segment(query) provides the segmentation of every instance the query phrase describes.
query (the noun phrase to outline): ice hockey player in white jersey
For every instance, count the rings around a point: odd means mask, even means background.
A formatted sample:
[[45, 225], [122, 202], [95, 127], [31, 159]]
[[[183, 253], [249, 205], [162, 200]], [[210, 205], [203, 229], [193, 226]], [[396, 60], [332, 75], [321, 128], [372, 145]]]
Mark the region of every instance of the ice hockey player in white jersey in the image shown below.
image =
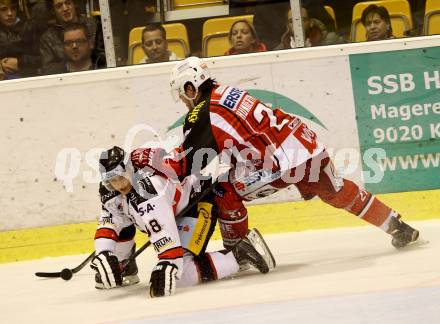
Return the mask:
[[134, 239], [136, 228], [147, 234], [158, 256], [158, 263], [152, 270], [149, 289], [150, 296], [155, 297], [172, 295], [177, 287], [183, 287], [226, 277], [239, 271], [239, 264], [248, 263], [264, 274], [276, 265], [272, 255], [259, 233], [254, 229], [230, 251], [205, 252], [208, 242], [216, 225], [216, 212], [208, 197], [194, 206], [188, 214], [175, 218], [189, 203], [192, 184], [189, 178], [182, 183], [170, 181], [164, 174], [152, 169], [134, 170], [130, 162], [125, 161], [126, 154], [123, 149], [116, 146], [102, 153], [99, 161], [102, 180], [99, 190], [102, 204], [102, 211], [95, 237], [95, 256], [90, 265], [96, 271], [95, 280], [95, 288], [106, 289], [136, 284], [139, 280], [136, 260], [126, 262], [135, 251]]

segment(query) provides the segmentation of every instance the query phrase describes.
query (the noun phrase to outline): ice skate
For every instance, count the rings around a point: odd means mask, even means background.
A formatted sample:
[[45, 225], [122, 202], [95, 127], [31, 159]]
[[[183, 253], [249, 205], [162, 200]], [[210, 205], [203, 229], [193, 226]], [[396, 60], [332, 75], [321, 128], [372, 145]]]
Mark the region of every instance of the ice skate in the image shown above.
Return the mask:
[[[254, 229], [233, 248], [232, 251], [237, 261], [241, 265], [250, 264], [262, 273], [267, 273], [271, 267], [273, 268], [275, 263], [272, 254], [268, 255], [265, 254], [260, 242], [264, 243], [266, 249], [268, 249], [258, 232]], [[257, 249], [258, 246], [263, 253], [260, 253]], [[256, 237], [261, 238], [257, 240]]]
[[269, 267], [269, 269], [274, 269], [276, 266], [276, 262], [271, 251], [260, 233], [256, 228], [254, 228], [248, 232], [247, 237], [259, 253], [265, 260]]
[[[140, 282], [140, 280], [137, 274], [138, 274], [138, 269], [137, 264], [135, 259], [133, 259], [128, 263], [126, 264], [127, 260], [120, 262], [120, 267], [122, 271], [122, 287], [128, 286], [136, 284]], [[104, 286], [99, 273], [95, 273], [95, 288], [98, 289], [104, 289]], [[134, 254], [135, 252], [136, 245], [135, 244], [132, 248], [132, 252], [130, 253]]]
[[393, 237], [391, 242], [394, 247], [398, 249], [404, 247], [417, 241], [419, 237], [419, 231], [411, 227], [407, 224], [400, 220], [400, 216], [396, 217], [392, 217], [390, 221], [388, 232]]
[[[140, 280], [138, 276], [138, 268], [135, 259], [133, 259], [126, 265], [122, 273], [123, 280], [122, 281], [122, 286], [128, 286], [136, 284], [140, 282]], [[122, 264], [124, 263], [123, 261]]]

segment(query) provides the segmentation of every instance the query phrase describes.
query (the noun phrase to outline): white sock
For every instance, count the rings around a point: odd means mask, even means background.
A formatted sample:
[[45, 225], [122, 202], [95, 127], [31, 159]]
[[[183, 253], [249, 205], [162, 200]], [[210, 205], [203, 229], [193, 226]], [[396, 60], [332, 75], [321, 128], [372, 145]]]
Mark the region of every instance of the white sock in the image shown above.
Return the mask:
[[218, 252], [208, 252], [209, 256], [210, 256], [215, 268], [217, 274], [217, 278], [220, 279], [229, 276], [238, 272], [239, 266], [232, 252], [225, 254]]

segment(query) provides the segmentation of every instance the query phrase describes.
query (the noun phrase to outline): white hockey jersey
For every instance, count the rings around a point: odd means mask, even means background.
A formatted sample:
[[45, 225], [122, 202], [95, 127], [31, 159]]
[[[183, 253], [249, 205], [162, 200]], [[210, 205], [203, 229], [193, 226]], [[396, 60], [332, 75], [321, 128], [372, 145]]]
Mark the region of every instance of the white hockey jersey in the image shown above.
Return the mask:
[[181, 184], [170, 181], [159, 175], [149, 176], [147, 175], [135, 183], [132, 189], [127, 195], [123, 195], [118, 192], [108, 190], [100, 183], [100, 193], [102, 205], [102, 210], [95, 238], [95, 246], [96, 254], [106, 250], [114, 253], [120, 232], [125, 228], [133, 224], [141, 231], [148, 234], [159, 259], [175, 263], [180, 271], [183, 267], [183, 250], [176, 223], [175, 217], [188, 203], [190, 192], [190, 185], [188, 181]]

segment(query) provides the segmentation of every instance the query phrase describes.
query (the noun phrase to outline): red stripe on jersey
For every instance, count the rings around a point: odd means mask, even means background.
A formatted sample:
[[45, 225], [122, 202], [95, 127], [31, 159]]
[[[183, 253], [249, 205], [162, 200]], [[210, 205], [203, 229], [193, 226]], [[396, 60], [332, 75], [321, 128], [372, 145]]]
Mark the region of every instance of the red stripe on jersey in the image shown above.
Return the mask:
[[118, 242], [128, 242], [132, 240], [133, 240], [133, 236], [132, 238], [120, 239], [119, 237]]
[[[219, 151], [220, 152], [226, 148], [227, 149], [231, 147], [235, 147], [236, 146], [241, 142], [236, 139], [222, 129], [214, 125], [211, 125], [211, 128], [218, 147]], [[229, 146], [225, 147], [225, 145], [227, 142], [227, 140], [232, 140], [232, 143], [228, 143], [233, 145], [232, 146], [228, 145]]]
[[196, 269], [198, 277], [198, 283], [201, 283], [202, 282], [202, 278], [199, 264], [197, 263], [199, 262], [193, 262], [194, 265]]
[[242, 140], [248, 141], [256, 135], [253, 132], [253, 130], [245, 120], [238, 117], [234, 112], [227, 108], [220, 105], [215, 104], [211, 104], [210, 109], [210, 113], [215, 113], [222, 117], [227, 124], [223, 126], [227, 127], [230, 126], [244, 139]]
[[[292, 132], [292, 124], [296, 118], [292, 115], [286, 113], [280, 109], [272, 109], [263, 104], [260, 100], [251, 96], [246, 92], [241, 97], [239, 102], [233, 104], [233, 108], [226, 108], [219, 104], [225, 92], [232, 88], [231, 87], [219, 85], [211, 93], [210, 111], [221, 115], [236, 131], [246, 141], [251, 141], [252, 145], [261, 150], [262, 146], [266, 146], [272, 145], [278, 148]], [[260, 142], [265, 143], [260, 146]]]
[[[283, 126], [287, 126], [293, 118], [292, 116], [286, 114], [279, 110], [273, 112], [271, 109], [264, 106], [265, 112], [261, 116], [263, 118], [259, 124], [253, 115], [257, 105], [262, 105], [259, 109], [260, 111], [263, 106], [258, 100], [255, 100], [256, 104], [249, 112], [246, 118], [239, 117], [236, 112], [219, 105], [212, 104], [210, 108], [211, 113], [215, 113], [220, 116], [222, 120], [215, 121], [211, 119], [211, 124], [216, 126], [225, 130], [232, 128], [243, 140], [258, 149], [262, 157], [265, 153], [267, 147], [271, 147], [278, 148], [283, 141], [291, 134], [291, 129], [288, 127], [282, 127], [282, 132], [275, 128], [281, 126], [277, 124], [281, 121]], [[219, 147], [223, 143], [217, 143]], [[240, 143], [245, 145], [247, 143]]]
[[[267, 148], [274, 147], [266, 136], [262, 137], [261, 134], [257, 135], [247, 130], [243, 122], [235, 115], [231, 114], [230, 118], [226, 119], [218, 113], [211, 113], [211, 129], [213, 133], [220, 152], [224, 149], [231, 148], [231, 143], [226, 144], [225, 140], [233, 140], [233, 146], [240, 151], [244, 149], [247, 150], [241, 153], [251, 153], [252, 151], [251, 157], [247, 157], [247, 158], [263, 160], [266, 153]], [[231, 120], [235, 120], [236, 122], [231, 122]], [[268, 141], [264, 141], [265, 137]]]
[[[236, 115], [232, 112], [225, 108], [216, 108], [211, 109], [211, 113], [216, 115], [211, 115], [211, 126], [215, 126], [224, 130], [230, 137], [234, 136], [242, 145], [252, 146], [256, 148], [260, 151], [264, 152], [266, 147], [271, 144], [270, 139], [264, 140], [266, 139], [260, 135], [265, 135], [255, 133], [248, 123], [241, 119]], [[225, 145], [223, 145], [217, 141], [217, 146], [222, 147]]]
[[100, 228], [96, 231], [94, 239], [103, 238], [111, 239], [115, 241], [118, 241], [118, 236], [116, 232], [112, 229], [106, 228]]
[[294, 133], [294, 135], [300, 142], [309, 152], [311, 155], [317, 146], [317, 138], [316, 134], [312, 131], [304, 124], [300, 124], [296, 129]]
[[181, 247], [176, 247], [159, 254], [158, 257], [160, 259], [175, 259], [183, 257], [183, 248]]
[[177, 186], [173, 201], [173, 212], [176, 217], [176, 210], [181, 198], [182, 194], [180, 187], [181, 186]]
[[214, 278], [214, 280], [217, 280], [218, 279], [218, 275], [216, 269], [216, 268], [210, 254], [208, 253], [206, 253], [207, 258], [210, 264]]

